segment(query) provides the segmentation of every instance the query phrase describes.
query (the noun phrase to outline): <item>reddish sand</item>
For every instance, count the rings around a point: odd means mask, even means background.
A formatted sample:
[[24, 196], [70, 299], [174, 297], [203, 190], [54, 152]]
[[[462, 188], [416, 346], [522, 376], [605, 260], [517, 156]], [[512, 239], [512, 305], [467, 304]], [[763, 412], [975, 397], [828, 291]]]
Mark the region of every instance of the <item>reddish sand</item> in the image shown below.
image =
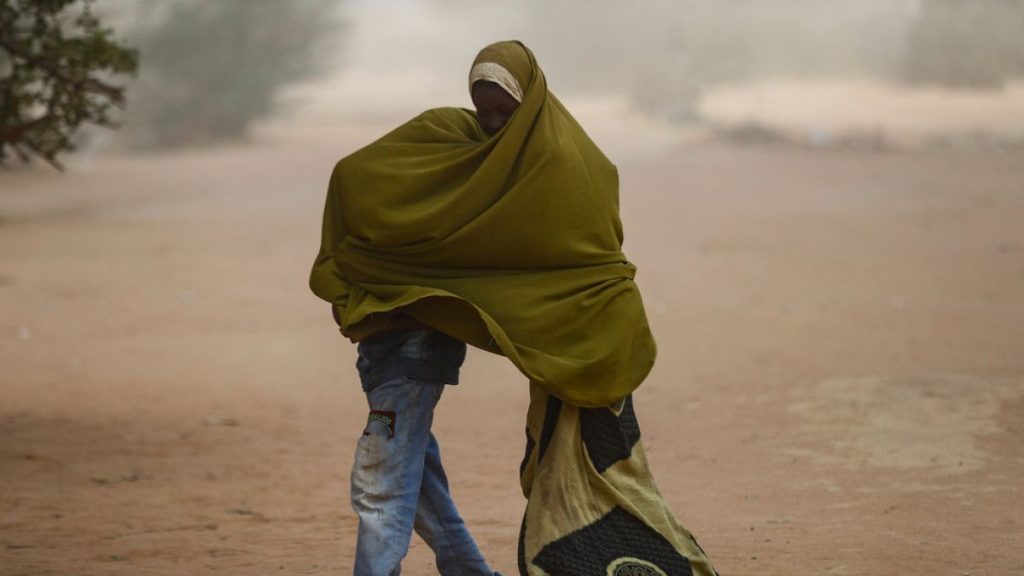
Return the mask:
[[[677, 148], [664, 157], [620, 163], [627, 244], [660, 346], [660, 362], [635, 397], [643, 435], [659, 485], [682, 521], [696, 534], [723, 575], [930, 574], [994, 576], [1024, 573], [1024, 154], [932, 153], [901, 154], [738, 147], [707, 143]], [[273, 146], [82, 162], [66, 174], [26, 169], [0, 175], [0, 575], [132, 574], [341, 574], [350, 572], [356, 523], [347, 501], [348, 466], [366, 416], [351, 345], [336, 333], [327, 310], [306, 288], [307, 271], [315, 252], [325, 183], [332, 164], [352, 143], [305, 147]], [[515, 574], [515, 538], [524, 504], [515, 477], [522, 452], [526, 383], [502, 358], [471, 352], [461, 386], [447, 390], [435, 421], [457, 500], [485, 553], [502, 573]], [[408, 575], [434, 574], [428, 549], [417, 540], [404, 567]]]

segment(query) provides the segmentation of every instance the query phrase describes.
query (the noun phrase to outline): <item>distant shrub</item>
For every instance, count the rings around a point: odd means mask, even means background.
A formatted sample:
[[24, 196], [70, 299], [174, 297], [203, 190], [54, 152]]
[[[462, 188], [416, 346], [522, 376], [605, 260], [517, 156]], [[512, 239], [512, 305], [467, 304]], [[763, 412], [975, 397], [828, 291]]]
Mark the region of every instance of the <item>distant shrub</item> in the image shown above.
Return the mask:
[[338, 5], [337, 0], [217, 0], [213, 2], [198, 0], [178, 0], [174, 2], [149, 3], [152, 22], [140, 27], [135, 34], [143, 55], [141, 81], [132, 89], [132, 97], [138, 104], [132, 115], [133, 144], [145, 147], [171, 147], [243, 138], [254, 121], [267, 116], [277, 109], [279, 90], [284, 86], [319, 75], [333, 59], [323, 51], [323, 42], [339, 24], [332, 16]]
[[990, 88], [1001, 87], [1008, 79], [1024, 77], [1024, 2], [1017, 0], [923, 0], [920, 14], [909, 31], [903, 72], [905, 79], [913, 83], [927, 83], [953, 87]]

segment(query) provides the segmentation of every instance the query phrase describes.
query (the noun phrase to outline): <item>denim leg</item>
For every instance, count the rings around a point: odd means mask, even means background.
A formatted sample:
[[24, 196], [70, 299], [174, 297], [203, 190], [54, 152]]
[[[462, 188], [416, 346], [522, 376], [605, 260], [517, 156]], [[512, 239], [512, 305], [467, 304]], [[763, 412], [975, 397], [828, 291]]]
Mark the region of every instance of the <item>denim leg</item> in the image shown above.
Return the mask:
[[354, 575], [359, 576], [394, 576], [400, 574], [400, 565], [408, 549], [421, 490], [425, 459], [431, 437], [430, 432], [434, 408], [444, 388], [443, 384], [425, 384], [402, 377], [379, 384], [366, 392], [371, 413], [365, 432], [358, 442], [351, 478], [351, 502], [359, 520]]
[[446, 475], [441, 462], [439, 446], [435, 437], [430, 433], [414, 529], [435, 552], [437, 569], [442, 576], [492, 576], [492, 572], [486, 563], [458, 512], [450, 494]]

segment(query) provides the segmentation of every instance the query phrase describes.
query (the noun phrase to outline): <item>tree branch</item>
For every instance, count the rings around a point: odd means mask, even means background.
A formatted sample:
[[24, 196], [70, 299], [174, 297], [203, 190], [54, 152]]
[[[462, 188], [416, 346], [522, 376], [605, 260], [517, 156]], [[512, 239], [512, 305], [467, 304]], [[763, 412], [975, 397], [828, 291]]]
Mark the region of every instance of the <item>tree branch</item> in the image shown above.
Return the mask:
[[25, 133], [32, 129], [53, 119], [53, 114], [49, 113], [45, 115], [30, 121], [21, 124], [10, 126], [0, 126], [0, 142], [11, 142], [19, 140]]
[[20, 58], [28, 64], [44, 72], [51, 77], [67, 84], [83, 92], [104, 94], [117, 106], [123, 108], [124, 104], [124, 89], [104, 83], [87, 75], [83, 78], [72, 78], [45, 60], [23, 50], [7, 38], [0, 36], [0, 47], [7, 51], [12, 58]]

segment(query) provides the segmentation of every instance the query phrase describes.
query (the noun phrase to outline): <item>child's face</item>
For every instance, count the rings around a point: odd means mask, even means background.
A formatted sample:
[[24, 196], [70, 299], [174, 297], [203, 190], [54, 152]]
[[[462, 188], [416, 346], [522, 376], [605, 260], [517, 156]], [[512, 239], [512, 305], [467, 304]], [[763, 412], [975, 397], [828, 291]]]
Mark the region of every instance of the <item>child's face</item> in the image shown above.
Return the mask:
[[482, 80], [474, 83], [471, 90], [471, 97], [477, 112], [477, 119], [481, 127], [488, 135], [492, 136], [502, 129], [511, 117], [520, 104], [496, 83]]

